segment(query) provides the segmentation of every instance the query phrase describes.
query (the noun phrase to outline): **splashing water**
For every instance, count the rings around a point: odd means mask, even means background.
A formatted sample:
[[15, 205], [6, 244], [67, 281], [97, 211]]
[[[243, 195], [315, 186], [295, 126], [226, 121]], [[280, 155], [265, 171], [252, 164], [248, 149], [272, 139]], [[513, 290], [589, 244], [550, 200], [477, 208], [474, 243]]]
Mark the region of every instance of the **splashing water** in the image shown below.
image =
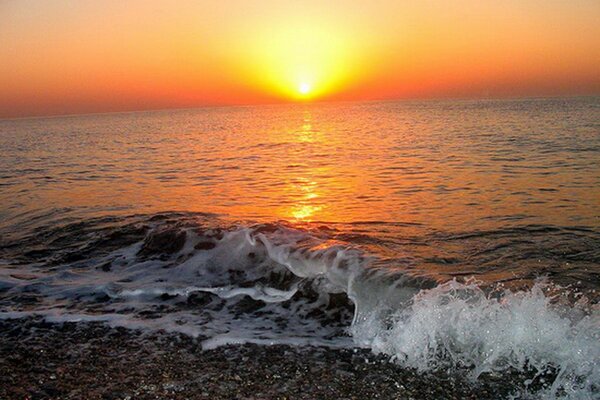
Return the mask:
[[[533, 282], [528, 289], [512, 290], [471, 280], [460, 282], [455, 278], [444, 282], [406, 270], [378, 267], [378, 258], [365, 252], [355, 243], [339, 241], [323, 230], [307, 231], [280, 224], [258, 225], [245, 227], [193, 226], [183, 221], [173, 224], [145, 221], [146, 229], [136, 230], [134, 223], [90, 235], [94, 240], [66, 235], [77, 250], [88, 252], [83, 262], [72, 253], [50, 262], [29, 260], [25, 273], [16, 264], [1, 273], [3, 319], [41, 314], [51, 321], [105, 321], [113, 326], [181, 332], [201, 338], [205, 348], [238, 343], [321, 345], [336, 347], [362, 346], [390, 356], [393, 361], [418, 370], [467, 369], [474, 380], [482, 374], [514, 371], [533, 372], [533, 380], [548, 379], [542, 393], [546, 396], [586, 397], [598, 392], [600, 348], [600, 309], [582, 295], [575, 302], [569, 299], [569, 290], [546, 281]], [[110, 250], [128, 231], [130, 243]]]

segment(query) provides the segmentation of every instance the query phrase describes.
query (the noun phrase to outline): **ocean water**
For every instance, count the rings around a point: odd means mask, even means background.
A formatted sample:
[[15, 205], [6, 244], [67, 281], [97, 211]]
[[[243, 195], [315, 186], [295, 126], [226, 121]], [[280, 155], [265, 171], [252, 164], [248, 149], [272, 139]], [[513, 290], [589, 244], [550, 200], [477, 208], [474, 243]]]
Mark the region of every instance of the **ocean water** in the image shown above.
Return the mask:
[[464, 371], [475, 380], [482, 374], [527, 371], [535, 374], [529, 384], [545, 382], [541, 391], [514, 394], [518, 396], [593, 398], [600, 394], [600, 98], [514, 100], [338, 103], [306, 104], [125, 113], [0, 121], [0, 319], [40, 316], [50, 321], [103, 321], [113, 326], [182, 332], [199, 338], [206, 349], [233, 343], [246, 343], [366, 347], [410, 368]]

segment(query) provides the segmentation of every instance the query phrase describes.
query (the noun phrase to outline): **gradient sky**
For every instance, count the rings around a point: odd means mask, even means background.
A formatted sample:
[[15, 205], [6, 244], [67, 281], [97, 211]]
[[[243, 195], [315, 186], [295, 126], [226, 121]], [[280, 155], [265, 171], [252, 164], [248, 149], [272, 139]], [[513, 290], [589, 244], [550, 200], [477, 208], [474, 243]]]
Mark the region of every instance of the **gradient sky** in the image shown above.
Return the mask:
[[501, 97], [600, 94], [600, 0], [506, 0], [498, 2], [469, 0], [444, 1], [428, 0], [415, 2], [387, 0], [357, 2], [341, 1], [176, 1], [61, 1], [0, 0], [0, 117], [118, 111], [234, 104], [256, 104], [309, 99], [339, 100], [470, 97]]

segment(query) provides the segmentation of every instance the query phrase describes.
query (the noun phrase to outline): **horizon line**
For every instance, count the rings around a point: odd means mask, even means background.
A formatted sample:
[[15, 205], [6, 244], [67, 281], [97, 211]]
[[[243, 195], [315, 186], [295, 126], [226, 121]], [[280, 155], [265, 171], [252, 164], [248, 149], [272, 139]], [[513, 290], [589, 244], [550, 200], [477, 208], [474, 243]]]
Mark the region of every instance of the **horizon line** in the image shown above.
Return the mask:
[[173, 107], [140, 109], [75, 113], [35, 115], [8, 117], [0, 117], [0, 122], [9, 121], [44, 119], [62, 118], [119, 114], [131, 114], [149, 112], [174, 111], [179, 111], [222, 108], [237, 108], [298, 105], [349, 103], [407, 102], [479, 101], [487, 100], [492, 101], [530, 100], [553, 99], [563, 98], [567, 99], [600, 97], [600, 93], [594, 94], [551, 95], [523, 95], [487, 97], [468, 96], [460, 97], [448, 96], [450, 97], [428, 97], [390, 98], [364, 99], [360, 100], [355, 99], [351, 100], [330, 100], [290, 101], [255, 103], [225, 104], [208, 104], [189, 107]]

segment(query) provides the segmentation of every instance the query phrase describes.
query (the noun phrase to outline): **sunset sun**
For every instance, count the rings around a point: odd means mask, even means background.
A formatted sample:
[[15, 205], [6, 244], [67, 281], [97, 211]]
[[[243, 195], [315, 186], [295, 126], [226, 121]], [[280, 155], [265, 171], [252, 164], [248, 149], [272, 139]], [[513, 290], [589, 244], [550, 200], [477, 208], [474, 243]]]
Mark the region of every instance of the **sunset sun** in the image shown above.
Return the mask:
[[274, 24], [259, 30], [246, 38], [238, 52], [247, 64], [246, 72], [248, 81], [252, 82], [257, 91], [285, 100], [298, 100], [303, 101], [324, 98], [344, 91], [360, 74], [362, 47], [362, 42], [352, 39], [352, 30], [347, 26], [340, 24], [308, 22], [303, 18], [298, 17], [284, 24]]
[[298, 89], [298, 93], [304, 96], [308, 96], [311, 92], [311, 88], [312, 89], [310, 84], [306, 82], [303, 82], [299, 84]]

